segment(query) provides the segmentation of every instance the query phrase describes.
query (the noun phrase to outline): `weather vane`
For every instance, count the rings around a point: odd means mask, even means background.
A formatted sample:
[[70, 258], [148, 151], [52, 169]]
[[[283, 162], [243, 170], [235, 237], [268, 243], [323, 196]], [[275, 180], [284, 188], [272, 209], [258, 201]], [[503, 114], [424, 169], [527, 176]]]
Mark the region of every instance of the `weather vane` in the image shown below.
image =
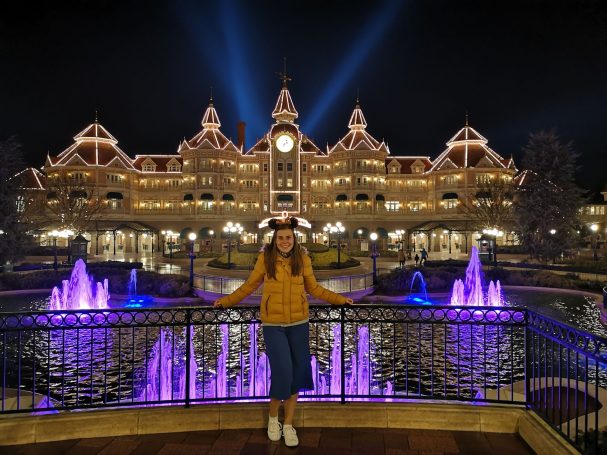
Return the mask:
[[281, 72], [277, 73], [282, 81], [283, 81], [283, 86], [286, 87], [287, 83], [287, 82], [292, 80], [293, 79], [287, 76], [286, 65], [286, 57], [283, 57], [283, 72]]

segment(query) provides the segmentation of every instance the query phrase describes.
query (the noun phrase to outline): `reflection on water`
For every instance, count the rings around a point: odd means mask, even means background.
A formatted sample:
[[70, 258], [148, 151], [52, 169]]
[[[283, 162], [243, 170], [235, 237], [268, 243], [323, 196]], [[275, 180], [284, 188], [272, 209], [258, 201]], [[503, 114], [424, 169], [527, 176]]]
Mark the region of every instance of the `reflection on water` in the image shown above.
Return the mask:
[[548, 317], [568, 324], [590, 333], [602, 336], [607, 336], [607, 330], [600, 320], [600, 310], [591, 297], [583, 296], [579, 294], [563, 294], [556, 290], [552, 292], [550, 290], [536, 291], [517, 291], [508, 291], [507, 296], [508, 305], [526, 307]]

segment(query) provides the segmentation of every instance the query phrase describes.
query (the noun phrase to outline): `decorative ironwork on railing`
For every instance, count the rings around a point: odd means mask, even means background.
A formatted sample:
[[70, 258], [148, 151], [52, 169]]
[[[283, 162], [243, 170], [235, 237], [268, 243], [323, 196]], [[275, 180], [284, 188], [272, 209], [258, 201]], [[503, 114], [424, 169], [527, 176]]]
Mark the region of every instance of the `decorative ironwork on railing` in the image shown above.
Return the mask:
[[[303, 399], [348, 401], [355, 400], [392, 401], [404, 399], [510, 403], [529, 406], [580, 449], [589, 452], [603, 450], [598, 430], [606, 424], [599, 416], [598, 394], [607, 384], [607, 339], [591, 335], [523, 308], [390, 305], [373, 304], [344, 307], [310, 306], [310, 343], [314, 389], [301, 394]], [[14, 313], [0, 313], [0, 353], [1, 413], [42, 412], [77, 409], [165, 404], [190, 405], [196, 403], [267, 399], [269, 390], [270, 373], [257, 306], [241, 306], [225, 310], [196, 307]]]

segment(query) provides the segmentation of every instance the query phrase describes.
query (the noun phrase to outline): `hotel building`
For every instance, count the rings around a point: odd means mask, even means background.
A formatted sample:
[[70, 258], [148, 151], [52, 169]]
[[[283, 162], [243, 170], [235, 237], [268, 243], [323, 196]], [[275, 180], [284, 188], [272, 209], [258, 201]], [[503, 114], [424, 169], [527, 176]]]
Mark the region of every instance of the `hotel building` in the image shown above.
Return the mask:
[[[267, 240], [269, 233], [264, 220], [286, 213], [299, 217], [301, 241], [330, 242], [323, 226], [340, 221], [346, 228], [341, 241], [357, 247], [373, 230], [379, 234], [382, 248], [396, 248], [400, 241], [409, 250], [424, 247], [431, 251], [464, 252], [477, 242], [479, 234], [462, 205], [479, 196], [479, 190], [485, 182], [496, 179], [511, 180], [518, 171], [512, 159], [502, 157], [488, 146], [488, 140], [467, 123], [446, 142], [446, 148], [435, 156], [406, 156], [390, 150], [385, 142], [377, 140], [369, 131], [361, 106], [357, 102], [347, 123], [344, 118], [344, 136], [335, 144], [322, 149], [301, 131], [297, 121], [299, 115], [292, 100], [285, 78], [272, 114], [273, 121], [261, 139], [247, 151], [243, 146], [243, 132], [236, 145], [222, 133], [219, 115], [212, 100], [203, 115], [200, 132], [180, 144], [176, 154], [128, 156], [118, 145], [118, 140], [96, 120], [74, 136], [74, 143], [56, 156], [47, 156], [42, 172], [30, 168], [22, 174], [40, 209], [53, 202], [46, 181], [58, 175], [93, 186], [104, 201], [104, 208], [83, 234], [89, 241], [89, 254], [108, 252], [148, 252], [179, 248], [187, 242], [185, 234], [191, 230], [197, 234], [196, 249], [218, 251], [225, 242], [221, 234], [226, 222], [240, 223], [243, 229], [241, 241], [248, 243]], [[595, 207], [602, 232], [605, 228], [605, 203]], [[46, 226], [41, 234], [43, 243], [48, 232], [59, 227], [58, 221]], [[513, 237], [506, 232], [498, 243], [511, 243]]]

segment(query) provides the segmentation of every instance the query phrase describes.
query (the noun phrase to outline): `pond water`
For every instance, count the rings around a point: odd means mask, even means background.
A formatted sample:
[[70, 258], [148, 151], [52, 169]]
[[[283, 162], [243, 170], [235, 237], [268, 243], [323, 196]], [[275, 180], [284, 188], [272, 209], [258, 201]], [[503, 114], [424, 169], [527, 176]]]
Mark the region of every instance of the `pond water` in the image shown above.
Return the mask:
[[[591, 297], [582, 294], [565, 292], [561, 290], [545, 288], [541, 290], [528, 289], [504, 290], [506, 305], [511, 306], [525, 307], [554, 319], [571, 325], [587, 332], [607, 337], [607, 328], [600, 322], [600, 310]], [[46, 310], [49, 306], [50, 294], [22, 294], [20, 295], [0, 295], [0, 312], [10, 312]], [[126, 300], [110, 299], [109, 308], [124, 308], [130, 304]], [[170, 304], [157, 304], [145, 302], [139, 305], [130, 305], [137, 307], [170, 307]], [[448, 304], [448, 297], [436, 298], [430, 297], [431, 302], [438, 304]], [[177, 306], [188, 306], [180, 302]]]

